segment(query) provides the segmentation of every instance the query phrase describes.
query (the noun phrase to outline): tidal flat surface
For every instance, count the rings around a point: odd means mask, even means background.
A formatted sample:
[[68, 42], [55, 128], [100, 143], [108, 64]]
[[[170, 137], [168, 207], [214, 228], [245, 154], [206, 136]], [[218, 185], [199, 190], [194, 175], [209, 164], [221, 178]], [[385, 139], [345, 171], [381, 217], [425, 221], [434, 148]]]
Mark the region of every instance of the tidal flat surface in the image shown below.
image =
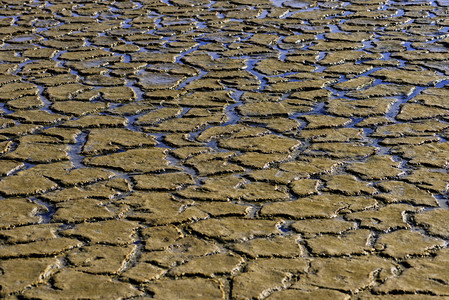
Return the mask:
[[0, 297], [6, 299], [330, 299], [449, 299], [449, 209], [448, 204], [449, 112], [449, 1], [405, 1], [371, 0], [336, 1], [230, 0], [46, 1], [0, 0]]

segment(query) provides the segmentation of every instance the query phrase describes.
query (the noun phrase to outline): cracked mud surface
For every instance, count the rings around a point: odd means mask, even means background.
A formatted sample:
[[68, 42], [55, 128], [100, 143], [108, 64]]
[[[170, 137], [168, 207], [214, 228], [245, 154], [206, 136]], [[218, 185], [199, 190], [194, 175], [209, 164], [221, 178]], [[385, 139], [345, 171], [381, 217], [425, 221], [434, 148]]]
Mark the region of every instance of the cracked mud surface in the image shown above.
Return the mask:
[[389, 1], [385, 0], [319, 1], [273, 0], [142, 0], [130, 1], [0, 0], [0, 253], [0, 298], [12, 299], [449, 299], [449, 211], [448, 202], [449, 128], [449, 20], [449, 1], [440, 0]]

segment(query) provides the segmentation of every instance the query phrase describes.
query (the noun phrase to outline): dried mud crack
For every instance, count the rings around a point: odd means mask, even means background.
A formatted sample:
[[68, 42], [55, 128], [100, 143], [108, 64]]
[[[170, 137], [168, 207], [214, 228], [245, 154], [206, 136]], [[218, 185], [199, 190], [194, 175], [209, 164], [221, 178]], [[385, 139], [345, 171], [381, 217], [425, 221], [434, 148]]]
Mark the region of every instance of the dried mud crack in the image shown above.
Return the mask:
[[444, 0], [352, 0], [346, 1], [296, 0], [138, 0], [132, 1], [0, 0], [0, 298], [9, 299], [373, 299], [449, 299], [449, 208], [448, 204], [449, 168], [449, 2]]

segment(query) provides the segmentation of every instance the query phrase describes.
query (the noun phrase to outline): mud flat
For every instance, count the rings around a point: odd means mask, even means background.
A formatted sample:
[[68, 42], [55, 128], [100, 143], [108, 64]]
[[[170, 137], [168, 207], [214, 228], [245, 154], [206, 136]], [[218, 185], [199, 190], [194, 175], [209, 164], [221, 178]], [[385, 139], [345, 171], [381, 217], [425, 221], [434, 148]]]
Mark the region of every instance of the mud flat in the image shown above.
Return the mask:
[[0, 245], [0, 298], [11, 299], [401, 299], [449, 299], [448, 203], [449, 123], [449, 20], [449, 1], [417, 1], [361, 0], [346, 1], [244, 0], [37, 1], [0, 0]]

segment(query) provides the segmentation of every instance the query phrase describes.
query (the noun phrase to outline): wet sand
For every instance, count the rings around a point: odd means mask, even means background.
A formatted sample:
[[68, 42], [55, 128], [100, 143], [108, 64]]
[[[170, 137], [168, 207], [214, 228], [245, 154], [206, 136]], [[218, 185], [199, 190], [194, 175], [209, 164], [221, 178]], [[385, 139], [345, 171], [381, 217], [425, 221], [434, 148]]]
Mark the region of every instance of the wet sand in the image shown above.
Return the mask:
[[449, 222], [448, 191], [449, 131], [449, 20], [449, 1], [393, 1], [383, 0], [323, 1], [243, 0], [39, 1], [1, 0], [0, 13], [0, 297], [7, 299], [378, 299], [449, 299]]

